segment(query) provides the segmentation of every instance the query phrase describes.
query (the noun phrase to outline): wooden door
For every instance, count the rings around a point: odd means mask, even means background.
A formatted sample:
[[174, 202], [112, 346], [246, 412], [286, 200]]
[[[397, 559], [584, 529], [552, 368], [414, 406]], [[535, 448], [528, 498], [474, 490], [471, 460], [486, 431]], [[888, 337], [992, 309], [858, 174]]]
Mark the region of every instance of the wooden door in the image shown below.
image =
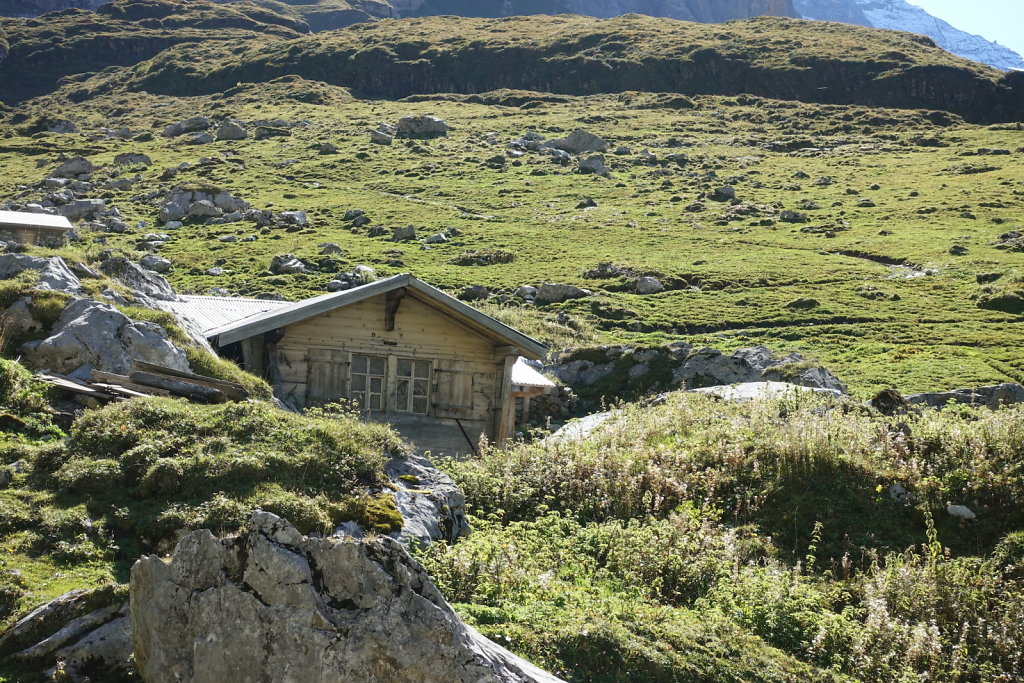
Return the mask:
[[348, 376], [348, 352], [329, 349], [309, 349], [307, 353], [307, 377], [306, 406], [321, 406], [328, 403], [335, 402], [348, 396], [347, 384]]
[[474, 418], [473, 402], [474, 394], [474, 372], [437, 368], [434, 373], [435, 397], [434, 409], [437, 417], [447, 418], [470, 419]]

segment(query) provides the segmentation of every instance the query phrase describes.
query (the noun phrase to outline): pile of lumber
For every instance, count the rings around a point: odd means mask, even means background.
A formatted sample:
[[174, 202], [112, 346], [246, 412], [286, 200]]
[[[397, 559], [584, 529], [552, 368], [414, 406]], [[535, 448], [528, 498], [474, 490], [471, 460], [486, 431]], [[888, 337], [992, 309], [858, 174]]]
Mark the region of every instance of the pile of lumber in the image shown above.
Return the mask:
[[243, 401], [249, 399], [246, 390], [238, 384], [144, 362], [137, 361], [128, 376], [93, 370], [89, 382], [56, 374], [38, 373], [37, 377], [61, 392], [69, 395], [77, 402], [90, 407], [94, 407], [111, 401], [148, 396], [175, 396], [202, 403], [221, 403], [229, 401]]

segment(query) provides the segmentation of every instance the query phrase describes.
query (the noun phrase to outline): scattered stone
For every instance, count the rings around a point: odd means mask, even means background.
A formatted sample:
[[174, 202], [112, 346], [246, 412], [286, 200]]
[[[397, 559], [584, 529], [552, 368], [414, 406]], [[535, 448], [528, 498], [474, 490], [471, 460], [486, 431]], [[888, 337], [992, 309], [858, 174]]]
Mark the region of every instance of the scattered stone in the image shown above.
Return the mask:
[[206, 130], [201, 132], [195, 133], [190, 136], [189, 141], [192, 144], [200, 145], [201, 144], [210, 144], [214, 142], [214, 138]]
[[171, 269], [172, 263], [169, 259], [153, 254], [148, 254], [140, 259], [139, 264], [148, 270], [158, 273], [165, 273]]
[[95, 168], [91, 161], [83, 157], [79, 156], [67, 160], [60, 164], [55, 170], [52, 175], [59, 178], [72, 178], [93, 173]]
[[372, 130], [370, 133], [371, 142], [380, 145], [392, 145], [394, 137], [392, 135], [380, 130]]
[[132, 166], [139, 165], [150, 166], [152, 163], [151, 159], [146, 154], [138, 153], [123, 153], [114, 157], [114, 165], [125, 166]]
[[308, 272], [308, 268], [304, 262], [291, 254], [283, 254], [273, 257], [269, 269], [273, 274], [278, 275], [304, 273]]
[[391, 241], [398, 242], [416, 239], [416, 228], [413, 226], [405, 226], [403, 227], [396, 227], [392, 229], [392, 236]]
[[306, 226], [308, 223], [308, 217], [306, 211], [283, 211], [280, 215], [284, 222], [288, 224], [300, 226]]
[[248, 137], [248, 132], [242, 123], [238, 121], [229, 119], [224, 121], [218, 129], [216, 135], [217, 141], [243, 140]]
[[106, 210], [106, 205], [104, 199], [75, 199], [69, 203], [56, 208], [58, 214], [65, 216], [71, 221], [78, 221], [84, 219], [93, 219], [97, 218], [99, 214]]
[[645, 276], [638, 279], [634, 290], [639, 294], [643, 295], [659, 293], [665, 291], [665, 287], [657, 278], [650, 276]]
[[430, 236], [425, 240], [427, 244], [442, 244], [447, 243], [451, 240], [443, 233], [437, 233]]
[[826, 176], [824, 177], [820, 177], [815, 180], [811, 185], [818, 186], [830, 186], [833, 182], [832, 178]]
[[710, 197], [712, 200], [722, 202], [730, 201], [736, 198], [736, 193], [735, 188], [731, 185], [724, 185], [714, 190]]
[[597, 205], [596, 201], [590, 197], [586, 197], [577, 204], [576, 208], [579, 209], [595, 208]]
[[430, 115], [407, 115], [399, 119], [396, 128], [396, 137], [413, 138], [433, 138], [446, 136], [450, 129], [449, 125], [443, 120], [436, 116]]
[[211, 126], [211, 122], [207, 117], [201, 116], [196, 116], [168, 126], [161, 132], [164, 137], [176, 137], [184, 134], [206, 130]]
[[585, 298], [593, 293], [589, 290], [580, 288], [569, 284], [545, 283], [538, 288], [535, 294], [536, 301], [541, 304], [560, 303], [570, 299]]
[[820, 302], [813, 298], [797, 298], [787, 303], [785, 307], [791, 310], [811, 310], [820, 307]]
[[194, 217], [206, 218], [213, 217], [217, 217], [221, 216], [223, 212], [212, 201], [206, 200], [199, 200], [190, 204], [187, 211], [187, 215]]
[[531, 301], [535, 299], [538, 289], [535, 287], [528, 285], [523, 285], [516, 289], [514, 293], [514, 296]]
[[976, 513], [975, 513], [966, 506], [958, 505], [951, 505], [951, 504], [946, 507], [947, 512], [952, 516], [956, 517], [963, 520], [971, 520], [977, 517]]
[[321, 247], [320, 254], [323, 255], [336, 255], [344, 253], [342, 249], [337, 243], [325, 243], [319, 246]]
[[965, 246], [959, 245], [952, 245], [949, 250], [949, 254], [956, 256], [960, 256], [968, 254], [968, 250]]
[[779, 220], [786, 223], [806, 223], [810, 220], [806, 214], [790, 210], [783, 210], [779, 216]]
[[464, 288], [459, 295], [459, 299], [466, 301], [478, 301], [485, 300], [490, 297], [490, 292], [487, 287], [480, 285], [474, 285]]
[[544, 142], [543, 146], [560, 150], [572, 154], [578, 154], [596, 152], [607, 152], [611, 146], [609, 142], [583, 129], [577, 128], [564, 138], [557, 138]]
[[288, 137], [292, 135], [291, 131], [287, 128], [270, 126], [257, 126], [254, 132], [253, 138], [256, 140], [262, 140], [277, 137]]
[[607, 177], [611, 172], [605, 163], [605, 157], [602, 155], [595, 155], [579, 161], [579, 169], [580, 173], [589, 173]]

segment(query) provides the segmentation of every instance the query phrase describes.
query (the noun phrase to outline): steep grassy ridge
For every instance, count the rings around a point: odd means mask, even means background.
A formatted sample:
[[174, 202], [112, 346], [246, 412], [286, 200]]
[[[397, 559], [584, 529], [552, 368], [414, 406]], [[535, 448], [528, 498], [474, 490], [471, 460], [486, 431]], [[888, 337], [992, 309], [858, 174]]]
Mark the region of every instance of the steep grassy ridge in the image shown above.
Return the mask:
[[120, 0], [102, 6], [95, 12], [71, 9], [31, 19], [0, 18], [0, 39], [6, 32], [10, 49], [5, 61], [0, 47], [0, 99], [8, 104], [51, 92], [61, 78], [100, 70], [113, 65], [133, 65], [179, 43], [195, 44], [205, 41], [222, 41], [232, 45], [255, 39], [294, 38], [309, 29], [304, 23], [247, 3], [234, 3], [226, 5], [178, 0]]
[[343, 86], [377, 97], [400, 97], [418, 93], [450, 92], [473, 93], [502, 87], [573, 94], [615, 93], [636, 90], [715, 94], [753, 93], [771, 98], [875, 106], [946, 109], [978, 122], [1016, 120], [1023, 115], [1024, 91], [1010, 75], [945, 53], [926, 38], [847, 25], [764, 17], [717, 25], [689, 23], [632, 15], [604, 20], [574, 16], [537, 16], [502, 19], [431, 18], [361, 24], [340, 31], [238, 51], [225, 47], [201, 60], [190, 59], [186, 49], [169, 50], [140, 68], [133, 87], [177, 96], [221, 91], [239, 82], [259, 82], [290, 73]]

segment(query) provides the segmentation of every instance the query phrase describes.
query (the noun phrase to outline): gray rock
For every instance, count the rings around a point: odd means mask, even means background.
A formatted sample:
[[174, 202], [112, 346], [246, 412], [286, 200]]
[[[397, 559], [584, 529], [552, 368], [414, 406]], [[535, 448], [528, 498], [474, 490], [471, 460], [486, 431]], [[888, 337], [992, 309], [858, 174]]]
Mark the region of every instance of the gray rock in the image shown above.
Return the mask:
[[395, 539], [305, 538], [280, 517], [258, 511], [253, 513], [246, 535], [218, 542], [207, 530], [184, 536], [169, 563], [155, 557], [143, 557], [131, 571], [131, 620], [136, 663], [142, 678], [153, 683], [176, 681], [416, 681], [420, 683], [497, 682], [546, 682], [559, 680], [483, 638], [459, 619], [421, 567]]
[[207, 131], [200, 131], [202, 132], [195, 133], [190, 136], [189, 141], [192, 144], [210, 144], [214, 142], [214, 138]]
[[736, 198], [736, 191], [734, 187], [730, 185], [724, 185], [714, 190], [710, 198], [716, 201], [730, 201]]
[[159, 220], [166, 226], [171, 223], [180, 223], [181, 219], [185, 218], [188, 213], [187, 205], [177, 202], [167, 202], [161, 208], [158, 215]]
[[466, 301], [478, 301], [485, 300], [490, 297], [490, 292], [487, 287], [480, 285], [471, 285], [462, 290], [459, 295], [459, 299]]
[[783, 210], [779, 216], [780, 220], [787, 223], [806, 223], [809, 219], [806, 214], [790, 210]]
[[543, 146], [561, 150], [573, 154], [579, 154], [591, 152], [607, 152], [611, 146], [609, 142], [583, 129], [576, 129], [566, 137], [553, 139], [545, 142]]
[[277, 275], [284, 274], [306, 273], [308, 270], [306, 264], [292, 254], [281, 254], [273, 258], [269, 268], [271, 272]]
[[285, 211], [280, 214], [282, 219], [289, 224], [302, 226], [306, 226], [308, 222], [307, 212], [303, 211]]
[[425, 241], [428, 244], [442, 244], [446, 243], [450, 241], [448, 237], [443, 233], [438, 233], [428, 237]]
[[583, 298], [591, 295], [591, 291], [567, 284], [545, 283], [538, 288], [535, 297], [538, 303], [546, 304], [549, 303], [559, 303], [571, 299]]
[[96, 218], [98, 214], [104, 211], [106, 207], [104, 199], [76, 199], [69, 203], [62, 206], [57, 207], [57, 213], [66, 217], [71, 221], [77, 221], [88, 218]]
[[396, 128], [397, 137], [430, 138], [446, 136], [450, 129], [449, 125], [437, 116], [427, 115], [407, 115], [399, 119]]
[[188, 133], [202, 131], [210, 128], [211, 124], [210, 120], [206, 117], [202, 116], [197, 116], [167, 126], [162, 132], [163, 137], [176, 137]]
[[638, 279], [634, 290], [639, 294], [653, 294], [665, 291], [664, 285], [657, 278], [650, 276], [645, 276]]
[[247, 138], [248, 134], [244, 126], [241, 122], [234, 120], [225, 120], [217, 130], [216, 137], [217, 141], [228, 140], [242, 140]]
[[1011, 405], [1024, 402], [1024, 386], [1016, 383], [1003, 383], [1003, 384], [971, 388], [956, 389], [943, 392], [929, 392], [910, 395], [905, 398], [910, 404], [931, 407], [942, 407], [950, 403], [985, 406], [995, 409], [1002, 405]]
[[394, 139], [392, 135], [380, 130], [372, 130], [370, 133], [371, 142], [380, 145], [391, 145]]
[[192, 203], [188, 208], [188, 215], [195, 217], [217, 217], [221, 216], [223, 212], [211, 200], [200, 200]]
[[537, 288], [529, 285], [523, 285], [516, 289], [514, 295], [523, 299], [532, 300], [536, 297], [537, 292]]
[[140, 165], [150, 166], [153, 163], [148, 155], [140, 153], [122, 153], [114, 157], [114, 164], [127, 166]]
[[158, 273], [165, 273], [171, 269], [172, 263], [169, 259], [153, 254], [148, 254], [140, 259], [139, 264], [146, 269]]
[[83, 157], [79, 156], [67, 160], [60, 164], [55, 170], [52, 175], [60, 178], [72, 178], [78, 176], [92, 173], [96, 169], [91, 161]]
[[386, 465], [386, 471], [394, 487], [396, 503], [404, 521], [398, 536], [404, 542], [428, 543], [439, 540], [454, 541], [470, 532], [470, 526], [466, 517], [465, 498], [462, 492], [448, 476], [440, 471], [427, 459], [418, 455], [392, 458]]
[[42, 341], [26, 344], [23, 351], [26, 362], [33, 367], [68, 374], [82, 366], [89, 365], [99, 370], [121, 374], [129, 374], [136, 359], [183, 371], [191, 371], [184, 352], [169, 340], [163, 328], [154, 323], [132, 320], [109, 304], [85, 299], [78, 299], [69, 304], [61, 313], [51, 336]]
[[39, 272], [39, 282], [34, 286], [39, 289], [46, 289], [75, 294], [82, 292], [81, 280], [73, 273], [64, 260], [59, 257], [44, 258], [32, 256], [27, 254], [6, 253], [0, 255], [0, 280], [10, 279], [27, 270], [33, 270]]
[[332, 280], [327, 283], [325, 287], [328, 292], [335, 292], [344, 291], [352, 288], [354, 286], [351, 282], [343, 280]]
[[133, 292], [160, 300], [171, 300], [175, 298], [174, 290], [164, 277], [142, 267], [138, 264], [121, 256], [116, 256], [100, 263], [100, 271], [130, 288]]
[[582, 173], [588, 173], [602, 176], [606, 176], [610, 175], [610, 170], [605, 163], [605, 159], [603, 155], [595, 155], [579, 161], [579, 171]]
[[412, 240], [416, 238], [417, 229], [413, 226], [405, 226], [403, 227], [396, 227], [392, 229], [392, 241], [398, 242]]
[[340, 246], [336, 243], [325, 243], [320, 245], [321, 250], [320, 251], [320, 255], [337, 255], [343, 253], [343, 251]]
[[3, 312], [2, 317], [4, 324], [4, 333], [8, 338], [12, 338], [43, 331], [43, 325], [33, 317], [30, 307], [31, 297], [23, 297], [12, 304]]

